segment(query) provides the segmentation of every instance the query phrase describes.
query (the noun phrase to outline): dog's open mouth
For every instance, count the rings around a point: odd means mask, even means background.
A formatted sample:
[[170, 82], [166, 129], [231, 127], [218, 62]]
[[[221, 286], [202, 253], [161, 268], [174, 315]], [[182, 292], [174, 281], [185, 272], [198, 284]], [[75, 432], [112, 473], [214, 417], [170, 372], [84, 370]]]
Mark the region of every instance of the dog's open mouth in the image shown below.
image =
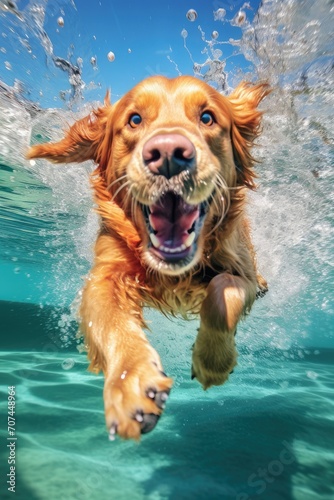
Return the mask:
[[196, 251], [198, 237], [202, 228], [207, 209], [207, 202], [194, 205], [187, 203], [181, 196], [168, 191], [158, 199], [157, 202], [149, 206], [143, 205], [143, 210], [149, 234], [149, 249], [156, 257], [168, 263], [180, 263], [190, 261], [193, 257]]

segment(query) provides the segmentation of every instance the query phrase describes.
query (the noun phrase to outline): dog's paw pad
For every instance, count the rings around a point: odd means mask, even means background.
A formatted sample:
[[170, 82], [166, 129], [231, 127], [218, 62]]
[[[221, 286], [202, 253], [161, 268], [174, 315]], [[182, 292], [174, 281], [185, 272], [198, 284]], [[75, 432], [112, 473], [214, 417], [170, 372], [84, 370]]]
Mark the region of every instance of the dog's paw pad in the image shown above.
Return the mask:
[[[157, 424], [160, 417], [160, 415], [156, 415], [155, 413], [145, 413], [141, 415], [140, 430], [141, 434], [147, 434], [147, 433], [152, 431]], [[138, 418], [136, 418], [136, 419], [138, 423]]]
[[233, 367], [231, 371], [213, 371], [206, 368], [205, 370], [198, 370], [200, 371], [195, 370], [194, 366], [192, 364], [191, 371], [191, 380], [197, 379], [205, 390], [212, 386], [216, 386], [224, 384], [228, 379], [230, 374], [231, 375], [234, 371]]
[[[169, 396], [170, 390], [169, 388], [159, 391], [154, 388], [150, 388], [144, 392], [149, 401], [149, 405], [144, 404], [146, 407], [146, 412], [142, 409], [138, 409], [128, 415], [128, 420], [125, 426], [123, 421], [116, 417], [112, 421], [111, 425], [109, 427], [108, 436], [110, 441], [114, 441], [119, 434], [122, 437], [139, 439], [140, 434], [146, 434], [153, 430], [157, 424], [164, 409]], [[134, 431], [137, 427], [138, 431]]]
[[106, 422], [110, 440], [112, 441], [118, 436], [125, 439], [132, 439], [139, 440], [141, 434], [145, 434], [153, 430], [165, 408], [170, 392], [173, 381], [163, 372], [160, 363], [152, 362], [144, 364], [141, 358], [140, 363], [129, 368], [124, 377], [118, 375], [105, 380], [104, 395]]

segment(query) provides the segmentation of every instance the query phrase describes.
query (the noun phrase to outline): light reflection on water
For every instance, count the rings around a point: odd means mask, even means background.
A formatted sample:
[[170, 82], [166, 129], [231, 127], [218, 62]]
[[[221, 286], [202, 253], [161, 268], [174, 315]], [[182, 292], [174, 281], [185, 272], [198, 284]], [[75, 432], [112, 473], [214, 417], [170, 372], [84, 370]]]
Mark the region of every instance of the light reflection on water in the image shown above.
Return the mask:
[[[19, 404], [18, 432], [20, 452], [18, 491], [33, 498], [48, 498], [89, 499], [98, 490], [100, 498], [169, 498], [230, 498], [240, 499], [260, 495], [264, 498], [290, 499], [321, 498], [329, 500], [334, 493], [331, 475], [334, 457], [329, 437], [332, 432], [333, 397], [332, 367], [321, 354], [317, 364], [312, 356], [308, 361], [257, 359], [256, 369], [253, 356], [243, 354], [233, 380], [223, 387], [204, 392], [189, 377], [189, 370], [179, 369], [177, 386], [172, 393], [165, 413], [154, 432], [144, 437], [140, 445], [118, 441], [110, 444], [105, 430], [102, 398], [103, 379], [87, 373], [85, 355], [70, 353], [73, 366], [65, 370], [63, 365], [68, 358], [68, 353], [23, 352], [10, 352], [5, 353], [6, 373], [0, 372], [1, 380], [16, 385]], [[316, 370], [317, 378], [306, 377], [306, 369]]]

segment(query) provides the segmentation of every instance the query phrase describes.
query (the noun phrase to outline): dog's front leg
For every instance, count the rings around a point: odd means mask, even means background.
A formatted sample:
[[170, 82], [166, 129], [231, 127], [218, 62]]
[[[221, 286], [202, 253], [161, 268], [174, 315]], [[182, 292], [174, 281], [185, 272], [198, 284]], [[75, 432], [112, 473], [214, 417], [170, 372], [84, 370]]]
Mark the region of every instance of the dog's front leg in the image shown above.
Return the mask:
[[126, 272], [127, 266], [126, 262], [114, 264], [99, 255], [98, 262], [92, 270], [84, 289], [80, 313], [81, 317], [81, 325], [88, 347], [88, 353], [91, 363], [90, 368], [94, 371], [103, 370], [105, 376], [104, 397], [106, 424], [111, 440], [117, 434], [124, 438], [139, 439], [140, 435], [153, 429], [162, 412], [173, 381], [164, 374], [159, 356], [149, 343], [143, 331], [144, 323], [142, 316], [141, 301], [138, 291], [139, 285], [135, 277]]
[[220, 385], [225, 382], [236, 364], [237, 355], [234, 338], [238, 321], [246, 311], [250, 309], [256, 294], [256, 284], [238, 276], [234, 276], [227, 273], [223, 273], [213, 278], [207, 288], [207, 295], [201, 307], [200, 316], [201, 320], [197, 338], [193, 348], [193, 356], [192, 375], [197, 378], [205, 390], [212, 385]]

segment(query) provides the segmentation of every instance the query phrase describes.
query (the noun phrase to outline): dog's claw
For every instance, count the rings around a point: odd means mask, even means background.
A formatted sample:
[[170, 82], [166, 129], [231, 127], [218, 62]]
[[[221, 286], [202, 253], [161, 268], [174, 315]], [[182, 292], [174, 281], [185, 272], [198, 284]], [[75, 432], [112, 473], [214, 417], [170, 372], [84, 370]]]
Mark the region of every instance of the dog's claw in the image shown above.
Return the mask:
[[150, 399], [154, 400], [156, 396], [157, 392], [155, 389], [150, 388], [150, 389], [147, 390], [147, 395]]
[[194, 373], [194, 369], [192, 365], [191, 370], [191, 380], [194, 380], [196, 378], [196, 374]]
[[[151, 431], [156, 425], [160, 417], [160, 415], [153, 413], [145, 413], [141, 410], [137, 410], [133, 418], [135, 420], [140, 424], [141, 434], [145, 434]], [[154, 401], [157, 407], [161, 410], [165, 409], [165, 405], [169, 395], [170, 390], [166, 390], [157, 392], [155, 389], [151, 388], [147, 390], [147, 396]]]
[[169, 396], [169, 392], [171, 391], [161, 391], [157, 393], [155, 398], [155, 402], [159, 409], [164, 409], [165, 407], [166, 402]]
[[[164, 409], [170, 393], [172, 382], [167, 376], [160, 375], [161, 367], [152, 367], [157, 363], [151, 363], [151, 368], [147, 374], [152, 376], [147, 379], [148, 384], [141, 383], [138, 375], [133, 377], [129, 374], [125, 377], [117, 377], [116, 381], [112, 380], [105, 387], [105, 391], [111, 388], [111, 394], [110, 401], [113, 403], [106, 410], [107, 429], [109, 440], [113, 441], [119, 437], [125, 439], [132, 439], [139, 440], [141, 434], [146, 434], [154, 429]], [[131, 394], [131, 389], [138, 386], [138, 381], [140, 390], [133, 395], [133, 399], [123, 397], [123, 402], [127, 403], [124, 409], [120, 403], [119, 405], [118, 392], [121, 389], [126, 395]]]
[[144, 415], [142, 411], [137, 411], [134, 418], [138, 423], [142, 423], [144, 420]]
[[165, 405], [166, 402], [169, 396], [170, 390], [168, 390], [157, 392], [155, 389], [151, 388], [147, 390], [147, 396], [155, 402], [159, 409], [164, 409]]
[[110, 441], [114, 441], [117, 433], [117, 426], [116, 424], [112, 424], [109, 430], [109, 436], [108, 436]]
[[141, 424], [141, 434], [145, 434], [153, 430], [157, 423], [160, 417], [159, 415], [151, 413], [152, 414], [143, 414], [143, 420]]

